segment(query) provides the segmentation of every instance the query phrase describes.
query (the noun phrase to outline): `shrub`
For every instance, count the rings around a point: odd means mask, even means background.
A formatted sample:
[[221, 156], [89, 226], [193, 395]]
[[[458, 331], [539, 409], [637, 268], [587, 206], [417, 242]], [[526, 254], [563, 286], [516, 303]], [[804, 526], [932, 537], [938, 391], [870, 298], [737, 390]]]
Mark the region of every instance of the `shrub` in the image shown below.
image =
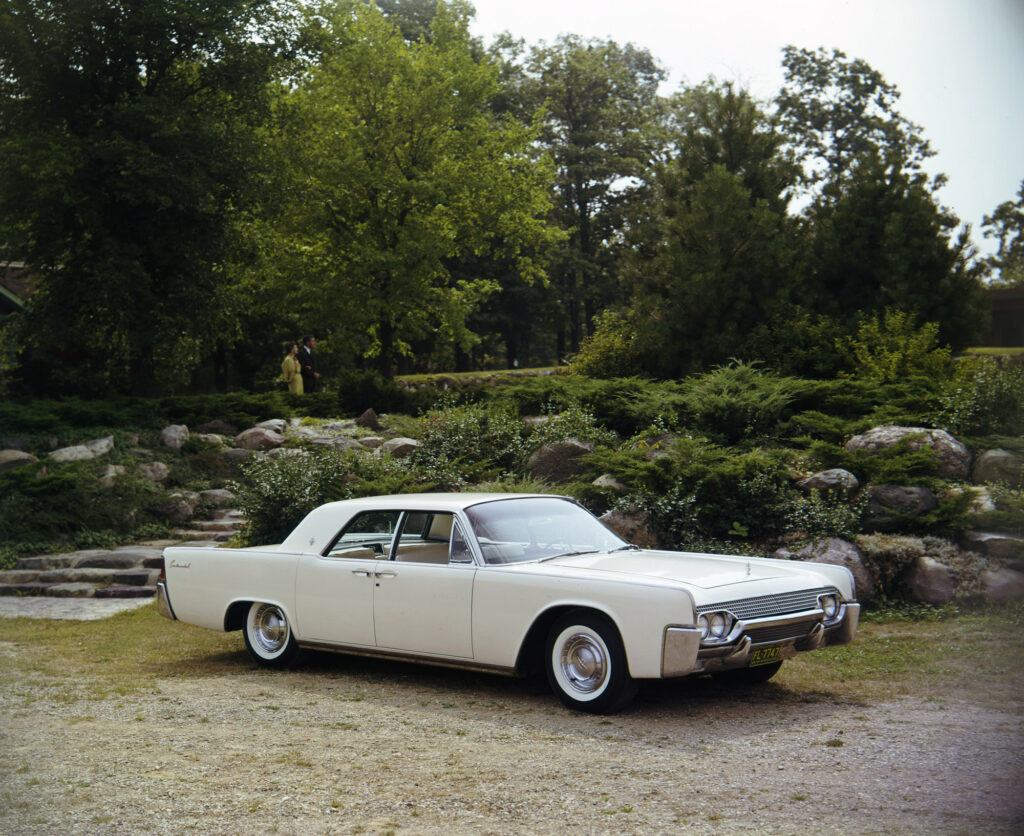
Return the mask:
[[734, 361], [726, 366], [720, 366], [705, 374], [688, 381], [683, 402], [684, 420], [687, 424], [709, 435], [713, 440], [734, 443], [740, 439], [767, 434], [784, 418], [789, 416], [791, 406], [805, 388], [804, 382], [790, 378], [782, 378], [762, 372], [755, 364]]
[[894, 445], [871, 452], [861, 450], [849, 451], [841, 446], [821, 441], [813, 441], [808, 455], [822, 468], [843, 468], [853, 473], [861, 483], [894, 484], [927, 487], [938, 490], [940, 484], [936, 476], [938, 461], [931, 448], [925, 445], [915, 451], [910, 449], [910, 443], [921, 436], [907, 436]]
[[877, 313], [860, 321], [856, 336], [837, 340], [837, 349], [844, 352], [857, 377], [875, 383], [893, 383], [915, 376], [922, 376], [943, 379], [948, 377], [952, 370], [949, 348], [938, 345], [939, 325], [933, 322], [925, 323], [918, 329], [913, 315], [888, 307], [880, 319]]
[[786, 515], [786, 526], [803, 532], [811, 539], [826, 537], [835, 537], [850, 540], [860, 531], [861, 522], [867, 507], [868, 497], [865, 492], [852, 503], [839, 493], [823, 494], [813, 489], [808, 497], [795, 500], [789, 505]]
[[570, 365], [570, 374], [599, 378], [621, 378], [638, 374], [641, 370], [641, 361], [636, 329], [625, 316], [609, 309], [597, 316], [593, 333], [586, 337]]
[[242, 466], [244, 480], [229, 484], [247, 521], [240, 538], [246, 546], [280, 542], [313, 509], [327, 502], [359, 496], [402, 493], [423, 488], [403, 461], [385, 457], [377, 458], [360, 453], [318, 449], [305, 454], [273, 458], [253, 458]]
[[592, 443], [596, 445], [615, 446], [619, 440], [616, 434], [599, 423], [591, 411], [578, 404], [571, 404], [561, 410], [551, 404], [545, 411], [547, 420], [533, 429], [526, 439], [526, 448], [529, 452], [542, 446], [573, 438], [579, 441]]
[[997, 434], [1014, 435], [1024, 434], [1024, 367], [1016, 364], [1002, 363], [993, 357], [983, 356], [970, 356], [959, 361], [953, 378], [941, 401], [935, 423], [954, 434], [963, 433], [975, 435]]

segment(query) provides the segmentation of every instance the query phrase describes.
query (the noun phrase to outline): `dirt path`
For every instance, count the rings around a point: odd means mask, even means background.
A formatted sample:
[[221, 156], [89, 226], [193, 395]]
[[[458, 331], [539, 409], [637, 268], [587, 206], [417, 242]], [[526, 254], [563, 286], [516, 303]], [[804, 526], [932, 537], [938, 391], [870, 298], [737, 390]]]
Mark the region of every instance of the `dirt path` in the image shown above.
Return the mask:
[[[224, 656], [221, 674], [160, 680], [144, 692], [73, 693], [64, 685], [21, 674], [0, 677], [0, 832], [7, 834], [198, 833], [564, 834], [747, 833], [1024, 833], [1024, 738], [1019, 715], [960, 702], [920, 699], [866, 704], [802, 699], [786, 688], [785, 672], [758, 692], [725, 692], [708, 683], [648, 683], [632, 710], [607, 718], [568, 712], [538, 683], [364, 659], [317, 654], [303, 670], [279, 673], [253, 669], [241, 652]], [[0, 644], [0, 668], [16, 647]]]

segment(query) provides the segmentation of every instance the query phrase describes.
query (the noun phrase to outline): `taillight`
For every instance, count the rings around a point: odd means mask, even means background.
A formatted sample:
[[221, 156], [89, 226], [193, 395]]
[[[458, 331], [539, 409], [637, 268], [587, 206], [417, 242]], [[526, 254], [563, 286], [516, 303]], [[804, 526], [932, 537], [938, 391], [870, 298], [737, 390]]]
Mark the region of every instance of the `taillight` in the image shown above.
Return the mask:
[[160, 561], [160, 570], [159, 574], [158, 581], [166, 581], [166, 566], [164, 557], [161, 556]]

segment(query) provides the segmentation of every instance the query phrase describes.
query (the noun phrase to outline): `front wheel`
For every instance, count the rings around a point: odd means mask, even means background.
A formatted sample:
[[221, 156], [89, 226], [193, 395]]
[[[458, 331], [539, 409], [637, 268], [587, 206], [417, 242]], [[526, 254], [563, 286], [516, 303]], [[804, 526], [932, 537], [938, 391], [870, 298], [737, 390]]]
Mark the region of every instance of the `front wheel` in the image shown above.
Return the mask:
[[251, 605], [247, 615], [244, 636], [247, 649], [252, 657], [259, 665], [272, 668], [285, 668], [297, 660], [298, 647], [284, 611], [278, 605], [256, 602]]
[[576, 610], [560, 617], [551, 628], [546, 645], [545, 667], [549, 685], [567, 706], [585, 712], [601, 714], [613, 713], [623, 707], [636, 694], [637, 686], [629, 675], [625, 651], [617, 630], [608, 618], [598, 613]]

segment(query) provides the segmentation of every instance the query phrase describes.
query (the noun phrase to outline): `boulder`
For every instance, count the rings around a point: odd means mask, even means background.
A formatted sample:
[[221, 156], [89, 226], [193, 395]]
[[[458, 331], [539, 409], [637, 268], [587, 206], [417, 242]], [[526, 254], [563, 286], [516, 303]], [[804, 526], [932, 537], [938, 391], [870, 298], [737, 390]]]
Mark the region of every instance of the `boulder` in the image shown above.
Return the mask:
[[999, 604], [1015, 601], [1024, 600], [1024, 573], [1006, 568], [1000, 569], [988, 569], [982, 572], [980, 579], [981, 592], [988, 601]]
[[230, 506], [235, 500], [235, 496], [230, 490], [223, 489], [210, 489], [199, 492], [200, 498], [202, 503], [210, 506], [220, 507]]
[[550, 422], [550, 415], [541, 415], [539, 416], [526, 416], [522, 418], [522, 421], [525, 426], [530, 429], [534, 429], [546, 425]]
[[612, 510], [599, 517], [602, 523], [625, 541], [642, 548], [662, 548], [657, 536], [651, 529], [649, 515], [645, 512], [632, 505], [625, 508]]
[[284, 434], [285, 430], [288, 425], [288, 421], [284, 419], [269, 419], [259, 423], [255, 426], [258, 428], [267, 429], [279, 434]]
[[156, 483], [162, 483], [170, 476], [170, 467], [162, 462], [156, 461], [145, 463], [139, 466], [140, 472], [144, 478]]
[[362, 438], [356, 439], [357, 443], [366, 448], [375, 449], [379, 447], [384, 443], [384, 439], [378, 436], [367, 436]]
[[869, 499], [865, 517], [865, 526], [886, 526], [896, 521], [897, 515], [920, 516], [938, 507], [938, 499], [932, 491], [926, 488], [892, 485], [872, 485], [868, 491]]
[[346, 436], [330, 435], [320, 435], [307, 438], [308, 443], [319, 446], [326, 447], [342, 451], [357, 449], [365, 452], [366, 448], [356, 440]]
[[390, 439], [377, 448], [377, 452], [390, 455], [396, 458], [405, 458], [411, 455], [419, 445], [419, 442], [414, 439], [403, 437]]
[[161, 441], [167, 447], [176, 451], [180, 451], [185, 442], [190, 437], [189, 428], [185, 425], [174, 424], [166, 427], [161, 431]]
[[13, 449], [0, 450], [0, 473], [20, 467], [29, 464], [35, 463], [39, 460], [34, 456], [21, 450]]
[[102, 488], [109, 489], [113, 487], [118, 477], [123, 475], [127, 472], [125, 467], [120, 465], [108, 465], [99, 477], [98, 482]]
[[562, 441], [544, 445], [536, 450], [528, 459], [528, 467], [532, 478], [548, 482], [563, 482], [580, 475], [583, 470], [582, 457], [594, 450], [594, 445], [570, 438]]
[[841, 468], [834, 468], [814, 474], [798, 483], [798, 488], [807, 493], [815, 490], [821, 493], [842, 493], [849, 497], [859, 489], [859, 482], [853, 473]]
[[597, 487], [612, 490], [612, 491], [621, 492], [626, 490], [626, 486], [619, 482], [612, 474], [604, 474], [594, 480], [592, 484]]
[[368, 408], [357, 418], [355, 422], [357, 426], [376, 431], [381, 429], [378, 415], [372, 408]]
[[838, 538], [826, 538], [814, 542], [793, 554], [793, 560], [810, 561], [843, 566], [852, 572], [856, 585], [857, 600], [862, 603], [871, 600], [875, 594], [875, 581], [864, 562], [862, 554], [856, 545]]
[[970, 471], [971, 457], [969, 449], [962, 443], [945, 431], [916, 427], [880, 426], [850, 439], [845, 446], [848, 451], [874, 452], [894, 446], [911, 436], [920, 436], [909, 442], [909, 450], [917, 450], [928, 447], [936, 457], [938, 476], [948, 479], [966, 479]]
[[968, 531], [963, 536], [966, 545], [971, 549], [991, 557], [1014, 562], [1024, 562], [1024, 537], [1013, 534], [1000, 532]]
[[207, 444], [218, 447], [224, 446], [225, 442], [224, 437], [218, 434], [210, 433], [198, 433], [194, 436]]
[[262, 427], [254, 427], [241, 432], [235, 439], [235, 444], [240, 448], [250, 450], [265, 450], [279, 447], [285, 443], [285, 437], [274, 430]]
[[972, 481], [979, 483], [996, 483], [1000, 482], [1015, 486], [1022, 483], [1022, 467], [1024, 463], [1023, 459], [1012, 452], [1002, 449], [994, 449], [986, 451], [976, 458], [972, 472]]
[[636, 445], [637, 449], [643, 450], [645, 458], [651, 461], [667, 457], [672, 455], [672, 449], [681, 436], [671, 433], [663, 433], [639, 441]]
[[177, 522], [186, 522], [191, 519], [200, 502], [200, 494], [190, 491], [176, 491], [170, 495], [168, 505], [164, 508], [167, 516]]
[[948, 567], [929, 556], [919, 556], [903, 576], [909, 600], [916, 602], [938, 605], [945, 604], [952, 600], [954, 593], [954, 582]]
[[58, 449], [49, 454], [49, 458], [58, 462], [69, 462], [95, 459], [111, 451], [114, 446], [113, 436], [108, 436], [103, 438], [90, 441], [83, 444]]

